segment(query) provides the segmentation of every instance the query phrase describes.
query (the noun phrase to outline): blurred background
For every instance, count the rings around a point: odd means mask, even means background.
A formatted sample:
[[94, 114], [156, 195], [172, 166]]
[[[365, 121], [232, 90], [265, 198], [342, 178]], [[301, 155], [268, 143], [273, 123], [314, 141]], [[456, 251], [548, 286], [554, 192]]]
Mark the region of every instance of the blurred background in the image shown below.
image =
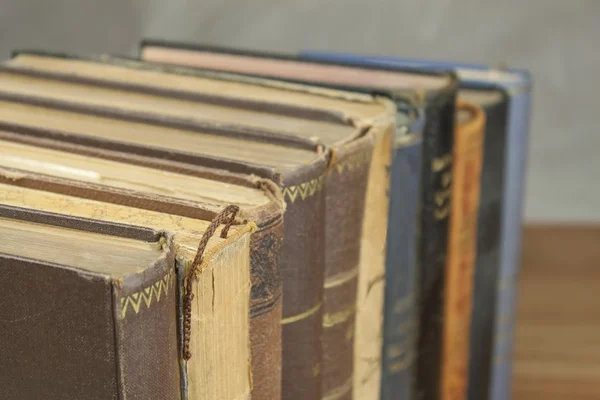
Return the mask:
[[600, 156], [600, 136], [598, 132], [600, 83], [597, 73], [600, 62], [600, 0], [509, 0], [490, 2], [471, 0], [163, 0], [0, 0], [0, 55], [6, 59], [14, 48], [38, 48], [86, 54], [103, 52], [136, 55], [138, 42], [143, 37], [157, 37], [221, 45], [291, 52], [303, 49], [335, 50], [493, 64], [502, 63], [531, 70], [534, 77], [534, 109], [527, 183], [526, 216], [528, 222], [600, 222]]

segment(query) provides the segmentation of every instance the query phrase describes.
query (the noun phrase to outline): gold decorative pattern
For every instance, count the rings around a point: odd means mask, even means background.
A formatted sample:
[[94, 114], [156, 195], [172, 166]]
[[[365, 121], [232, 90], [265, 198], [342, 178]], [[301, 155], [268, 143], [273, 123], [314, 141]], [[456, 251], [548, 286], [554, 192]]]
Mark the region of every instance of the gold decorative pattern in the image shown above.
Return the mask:
[[[287, 186], [283, 190], [283, 194], [284, 198], [293, 204], [298, 200], [305, 200], [322, 191], [325, 185], [326, 176], [324, 175], [296, 185]], [[341, 174], [347, 171], [352, 172], [357, 169], [361, 168], [362, 165], [371, 161], [371, 154], [368, 152], [360, 152], [349, 156], [340, 162], [334, 161], [332, 167], [334, 167], [337, 172]]]
[[340, 286], [357, 278], [359, 273], [358, 267], [357, 267], [345, 272], [329, 278], [329, 279], [324, 282], [324, 289], [328, 289]]
[[313, 366], [312, 371], [313, 376], [316, 377], [320, 375], [321, 373], [321, 363], [318, 363]]
[[292, 204], [299, 198], [302, 200], [313, 196], [318, 193], [323, 189], [325, 181], [325, 177], [324, 175], [306, 182], [303, 182], [297, 185], [288, 186], [283, 189], [283, 194], [284, 198], [288, 199]]
[[352, 378], [348, 379], [345, 383], [338, 387], [330, 390], [329, 392], [322, 396], [321, 400], [336, 400], [343, 397], [348, 393], [350, 392], [352, 388], [353, 378], [351, 377]]
[[352, 305], [346, 309], [335, 313], [327, 313], [323, 315], [323, 321], [322, 326], [326, 328], [334, 326], [340, 323], [346, 322], [349, 319], [355, 315], [356, 311], [356, 306]]
[[321, 309], [322, 305], [322, 302], [319, 303], [308, 310], [299, 314], [284, 318], [282, 318], [281, 323], [283, 325], [296, 322], [302, 320], [303, 320], [311, 316]]
[[169, 295], [169, 290], [173, 290], [175, 274], [174, 270], [170, 270], [167, 274], [156, 282], [140, 291], [125, 297], [121, 298], [121, 304], [122, 308], [121, 317], [125, 319], [128, 309], [131, 307], [136, 314], [138, 314], [141, 308], [142, 304], [145, 304], [148, 309], [152, 306], [153, 302], [156, 303], [160, 301], [161, 297]]

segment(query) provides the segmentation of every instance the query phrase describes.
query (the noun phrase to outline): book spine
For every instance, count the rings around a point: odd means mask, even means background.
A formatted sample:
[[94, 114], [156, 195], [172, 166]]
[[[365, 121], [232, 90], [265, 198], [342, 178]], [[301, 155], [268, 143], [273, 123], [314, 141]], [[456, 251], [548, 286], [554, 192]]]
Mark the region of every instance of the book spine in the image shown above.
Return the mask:
[[356, 308], [361, 238], [363, 217], [369, 170], [373, 149], [372, 139], [368, 136], [334, 149], [326, 180], [325, 259], [322, 345], [323, 349], [322, 364], [322, 399], [352, 399], [354, 354], [354, 343]]
[[451, 203], [452, 161], [456, 89], [430, 99], [426, 108], [426, 120], [423, 139], [422, 196], [422, 208], [420, 226], [421, 233], [419, 249], [419, 258], [420, 270], [418, 306], [419, 310], [419, 328], [417, 349], [416, 399], [436, 400], [440, 398], [441, 392], [442, 333], [443, 328], [445, 272], [447, 255], [449, 220]]
[[286, 203], [283, 243], [280, 263], [283, 285], [282, 352], [282, 398], [289, 400], [310, 400], [321, 399], [321, 370], [322, 346], [321, 341], [322, 329], [325, 225], [325, 186], [326, 160], [322, 159], [317, 165], [292, 171], [283, 176], [283, 193]]
[[514, 310], [516, 299], [516, 283], [520, 265], [523, 212], [524, 189], [529, 136], [530, 103], [531, 99], [528, 91], [511, 97], [509, 111], [508, 143], [506, 156], [506, 170], [502, 226], [500, 275], [498, 281], [498, 300], [495, 319], [494, 354], [491, 393], [491, 400], [505, 400], [510, 398], [511, 388], [511, 363], [513, 343], [513, 335], [515, 319]]
[[507, 108], [507, 102], [503, 101], [493, 105], [485, 107], [486, 119], [483, 164], [481, 179], [480, 202], [477, 231], [477, 250], [475, 266], [473, 314], [470, 335], [470, 350], [468, 400], [476, 400], [487, 399], [489, 393], [492, 356], [494, 322], [497, 300], [497, 282], [500, 263], [500, 234], [502, 215], [502, 200], [504, 187], [505, 163]]
[[281, 398], [282, 344], [282, 331], [281, 327], [282, 311], [282, 284], [279, 266], [279, 259], [281, 252], [283, 232], [283, 218], [279, 216], [259, 226], [257, 231], [252, 234], [250, 245], [251, 292], [250, 301], [250, 346], [252, 381], [252, 388], [251, 397], [255, 399], [276, 399]]
[[411, 133], [397, 139], [391, 169], [390, 201], [386, 261], [386, 272], [384, 334], [382, 365], [382, 381], [381, 400], [411, 399], [414, 385], [414, 371], [416, 323], [417, 315], [416, 303], [417, 267], [418, 224], [421, 193], [420, 186], [422, 155], [422, 131]]
[[153, 266], [140, 273], [112, 281], [114, 330], [119, 394], [120, 399], [180, 399], [180, 368], [178, 351], [177, 300], [177, 287], [173, 243], [169, 238], [159, 242], [166, 250]]
[[475, 267], [477, 217], [479, 205], [480, 180], [482, 160], [483, 130], [485, 117], [480, 107], [459, 100], [457, 108], [461, 112], [469, 112], [473, 119], [456, 127], [453, 157], [453, 175], [452, 200], [450, 220], [450, 234], [446, 272], [444, 330], [442, 376], [442, 400], [466, 400], [467, 388], [469, 353], [469, 336], [472, 306], [474, 265]]
[[360, 257], [356, 301], [356, 322], [354, 346], [353, 398], [361, 400], [379, 400], [381, 389], [381, 359], [382, 355], [385, 283], [385, 246], [387, 237], [391, 159], [393, 149], [394, 125], [376, 125], [371, 134], [373, 138], [373, 150], [369, 171], [360, 244]]

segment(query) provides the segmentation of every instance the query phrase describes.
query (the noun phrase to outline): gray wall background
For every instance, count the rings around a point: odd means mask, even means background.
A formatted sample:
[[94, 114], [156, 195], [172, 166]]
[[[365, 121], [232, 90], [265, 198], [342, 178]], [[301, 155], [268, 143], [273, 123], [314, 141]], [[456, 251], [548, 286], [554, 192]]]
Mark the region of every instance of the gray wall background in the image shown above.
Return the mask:
[[181, 0], [0, 0], [0, 56], [7, 57], [14, 48], [39, 48], [87, 54], [101, 52], [135, 54], [140, 37], [159, 37], [265, 50], [292, 51], [311, 49], [350, 51], [495, 64], [501, 62], [532, 70], [535, 79], [533, 124], [527, 181], [526, 218], [530, 221], [600, 221], [600, 137], [598, 130], [600, 80], [597, 75], [600, 64], [600, 0], [515, 0], [493, 1], [459, 0], [218, 0], [203, 1]]

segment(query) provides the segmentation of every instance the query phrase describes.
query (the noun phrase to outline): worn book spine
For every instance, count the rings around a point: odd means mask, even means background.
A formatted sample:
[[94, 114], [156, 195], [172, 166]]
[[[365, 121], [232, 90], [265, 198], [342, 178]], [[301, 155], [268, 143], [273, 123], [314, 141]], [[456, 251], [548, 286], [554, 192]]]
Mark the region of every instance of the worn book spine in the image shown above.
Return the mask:
[[354, 343], [356, 315], [356, 307], [362, 226], [369, 168], [373, 151], [373, 142], [369, 135], [348, 144], [334, 149], [326, 180], [325, 257], [322, 347], [323, 345], [322, 366], [322, 399], [352, 399], [354, 360]]
[[283, 285], [282, 347], [283, 356], [282, 369], [282, 399], [321, 399], [322, 359], [322, 341], [323, 295], [325, 232], [325, 198], [326, 164], [323, 160], [307, 168], [287, 172], [283, 175], [282, 190], [286, 205], [283, 241], [280, 263]]
[[509, 110], [508, 136], [504, 198], [504, 213], [502, 224], [501, 263], [498, 284], [498, 300], [496, 312], [494, 346], [494, 353], [491, 394], [491, 400], [504, 400], [509, 399], [511, 394], [512, 354], [515, 317], [516, 289], [517, 278], [520, 267], [523, 209], [527, 155], [528, 151], [531, 97], [530, 93], [531, 83], [528, 77], [524, 76], [520, 86], [512, 89]]
[[[283, 391], [283, 398], [295, 399], [320, 398], [321, 386], [321, 341], [324, 261], [324, 223], [326, 155], [317, 156], [315, 161], [303, 167], [282, 174], [274, 173], [271, 168], [214, 157], [149, 148], [49, 131], [28, 128], [23, 126], [6, 125], [2, 128], [11, 132], [0, 132], [0, 138], [98, 157], [207, 178], [237, 182], [235, 175], [239, 173], [256, 175], [272, 179], [280, 186], [286, 203], [285, 224], [281, 228], [281, 221], [273, 223], [266, 233], [255, 232], [252, 247], [261, 248], [274, 250], [274, 246], [281, 245], [279, 261], [265, 256], [274, 252], [255, 252], [253, 260], [253, 305], [251, 309], [253, 335], [252, 372], [254, 383], [253, 396], [260, 398], [275, 398]], [[274, 280], [282, 280], [284, 294], [273, 284]], [[224, 172], [215, 172], [213, 168], [232, 172], [231, 177]], [[314, 144], [305, 142], [304, 146], [314, 149]], [[281, 321], [273, 316], [282, 312]], [[279, 271], [273, 269], [277, 263]]]
[[250, 317], [250, 344], [252, 383], [252, 398], [281, 398], [282, 333], [280, 322], [282, 318], [282, 285], [279, 267], [279, 258], [281, 250], [283, 233], [283, 219], [281, 214], [257, 226], [258, 230], [251, 236], [250, 250], [251, 286]]
[[490, 388], [494, 323], [497, 300], [497, 282], [500, 263], [500, 240], [501, 222], [503, 217], [502, 204], [505, 170], [505, 163], [507, 108], [507, 101], [505, 97], [504, 100], [484, 107], [486, 118], [482, 171], [481, 175], [480, 204], [477, 231], [477, 249], [476, 253], [472, 321], [470, 335], [470, 350], [468, 400], [476, 400], [487, 399]]
[[[251, 253], [252, 241], [250, 232], [256, 232], [256, 224], [251, 223], [238, 225], [235, 233], [226, 233], [234, 215], [236, 206], [230, 205], [216, 215], [202, 237], [195, 256], [182, 257], [178, 267], [179, 272], [187, 275], [182, 279], [179, 275], [180, 291], [184, 293], [181, 310], [182, 320], [182, 357], [186, 373], [185, 399], [215, 399], [228, 398], [244, 400], [250, 399], [252, 386], [251, 367], [251, 339], [252, 325], [250, 308], [253, 304], [251, 296], [252, 278]], [[208, 238], [216, 234], [221, 223], [226, 225], [220, 230], [219, 237], [228, 239], [220, 243], [220, 248], [205, 251]]]
[[449, 244], [446, 271], [444, 331], [442, 367], [442, 400], [466, 400], [467, 396], [469, 349], [469, 336], [473, 298], [473, 284], [477, 239], [477, 219], [479, 208], [480, 183], [483, 149], [485, 115], [480, 107], [464, 101], [458, 101], [457, 112], [469, 115], [469, 121], [459, 121], [456, 126], [453, 156], [453, 178]]
[[6, 254], [0, 254], [0, 282], [3, 286], [3, 294], [0, 298], [0, 335], [3, 343], [0, 358], [2, 397], [9, 399], [180, 399], [180, 377], [178, 361], [174, 256], [171, 239], [149, 229], [115, 225], [93, 220], [2, 206], [0, 216], [106, 234], [111, 234], [155, 243], [163, 252], [157, 252], [157, 261], [143, 272], [117, 279], [106, 275]]
[[418, 305], [419, 311], [419, 331], [417, 344], [416, 383], [416, 400], [440, 400], [441, 390], [441, 374], [445, 275], [448, 241], [449, 220], [451, 201], [453, 147], [455, 114], [456, 86], [426, 99], [426, 121], [423, 138], [422, 195], [420, 230], [419, 259], [420, 269]]
[[381, 363], [383, 339], [383, 324], [385, 285], [385, 256], [388, 222], [390, 175], [392, 151], [395, 127], [390, 118], [389, 122], [374, 126], [371, 131], [373, 150], [369, 170], [360, 243], [360, 256], [356, 300], [356, 322], [354, 346], [353, 398], [364, 400], [379, 400], [381, 388]]
[[389, 217], [386, 257], [386, 275], [382, 363], [381, 400], [405, 399], [410, 400], [414, 386], [414, 367], [416, 338], [417, 312], [416, 304], [418, 277], [417, 247], [419, 234], [418, 223], [420, 214], [422, 151], [422, 132], [424, 119], [420, 118], [413, 126], [409, 127], [408, 133], [395, 139], [393, 158], [391, 169]]
[[151, 399], [180, 398], [180, 378], [177, 335], [177, 295], [176, 272], [174, 266], [175, 257], [173, 249], [169, 249], [153, 268], [111, 282], [113, 299], [113, 315], [115, 326], [115, 344], [119, 386], [122, 399]]

